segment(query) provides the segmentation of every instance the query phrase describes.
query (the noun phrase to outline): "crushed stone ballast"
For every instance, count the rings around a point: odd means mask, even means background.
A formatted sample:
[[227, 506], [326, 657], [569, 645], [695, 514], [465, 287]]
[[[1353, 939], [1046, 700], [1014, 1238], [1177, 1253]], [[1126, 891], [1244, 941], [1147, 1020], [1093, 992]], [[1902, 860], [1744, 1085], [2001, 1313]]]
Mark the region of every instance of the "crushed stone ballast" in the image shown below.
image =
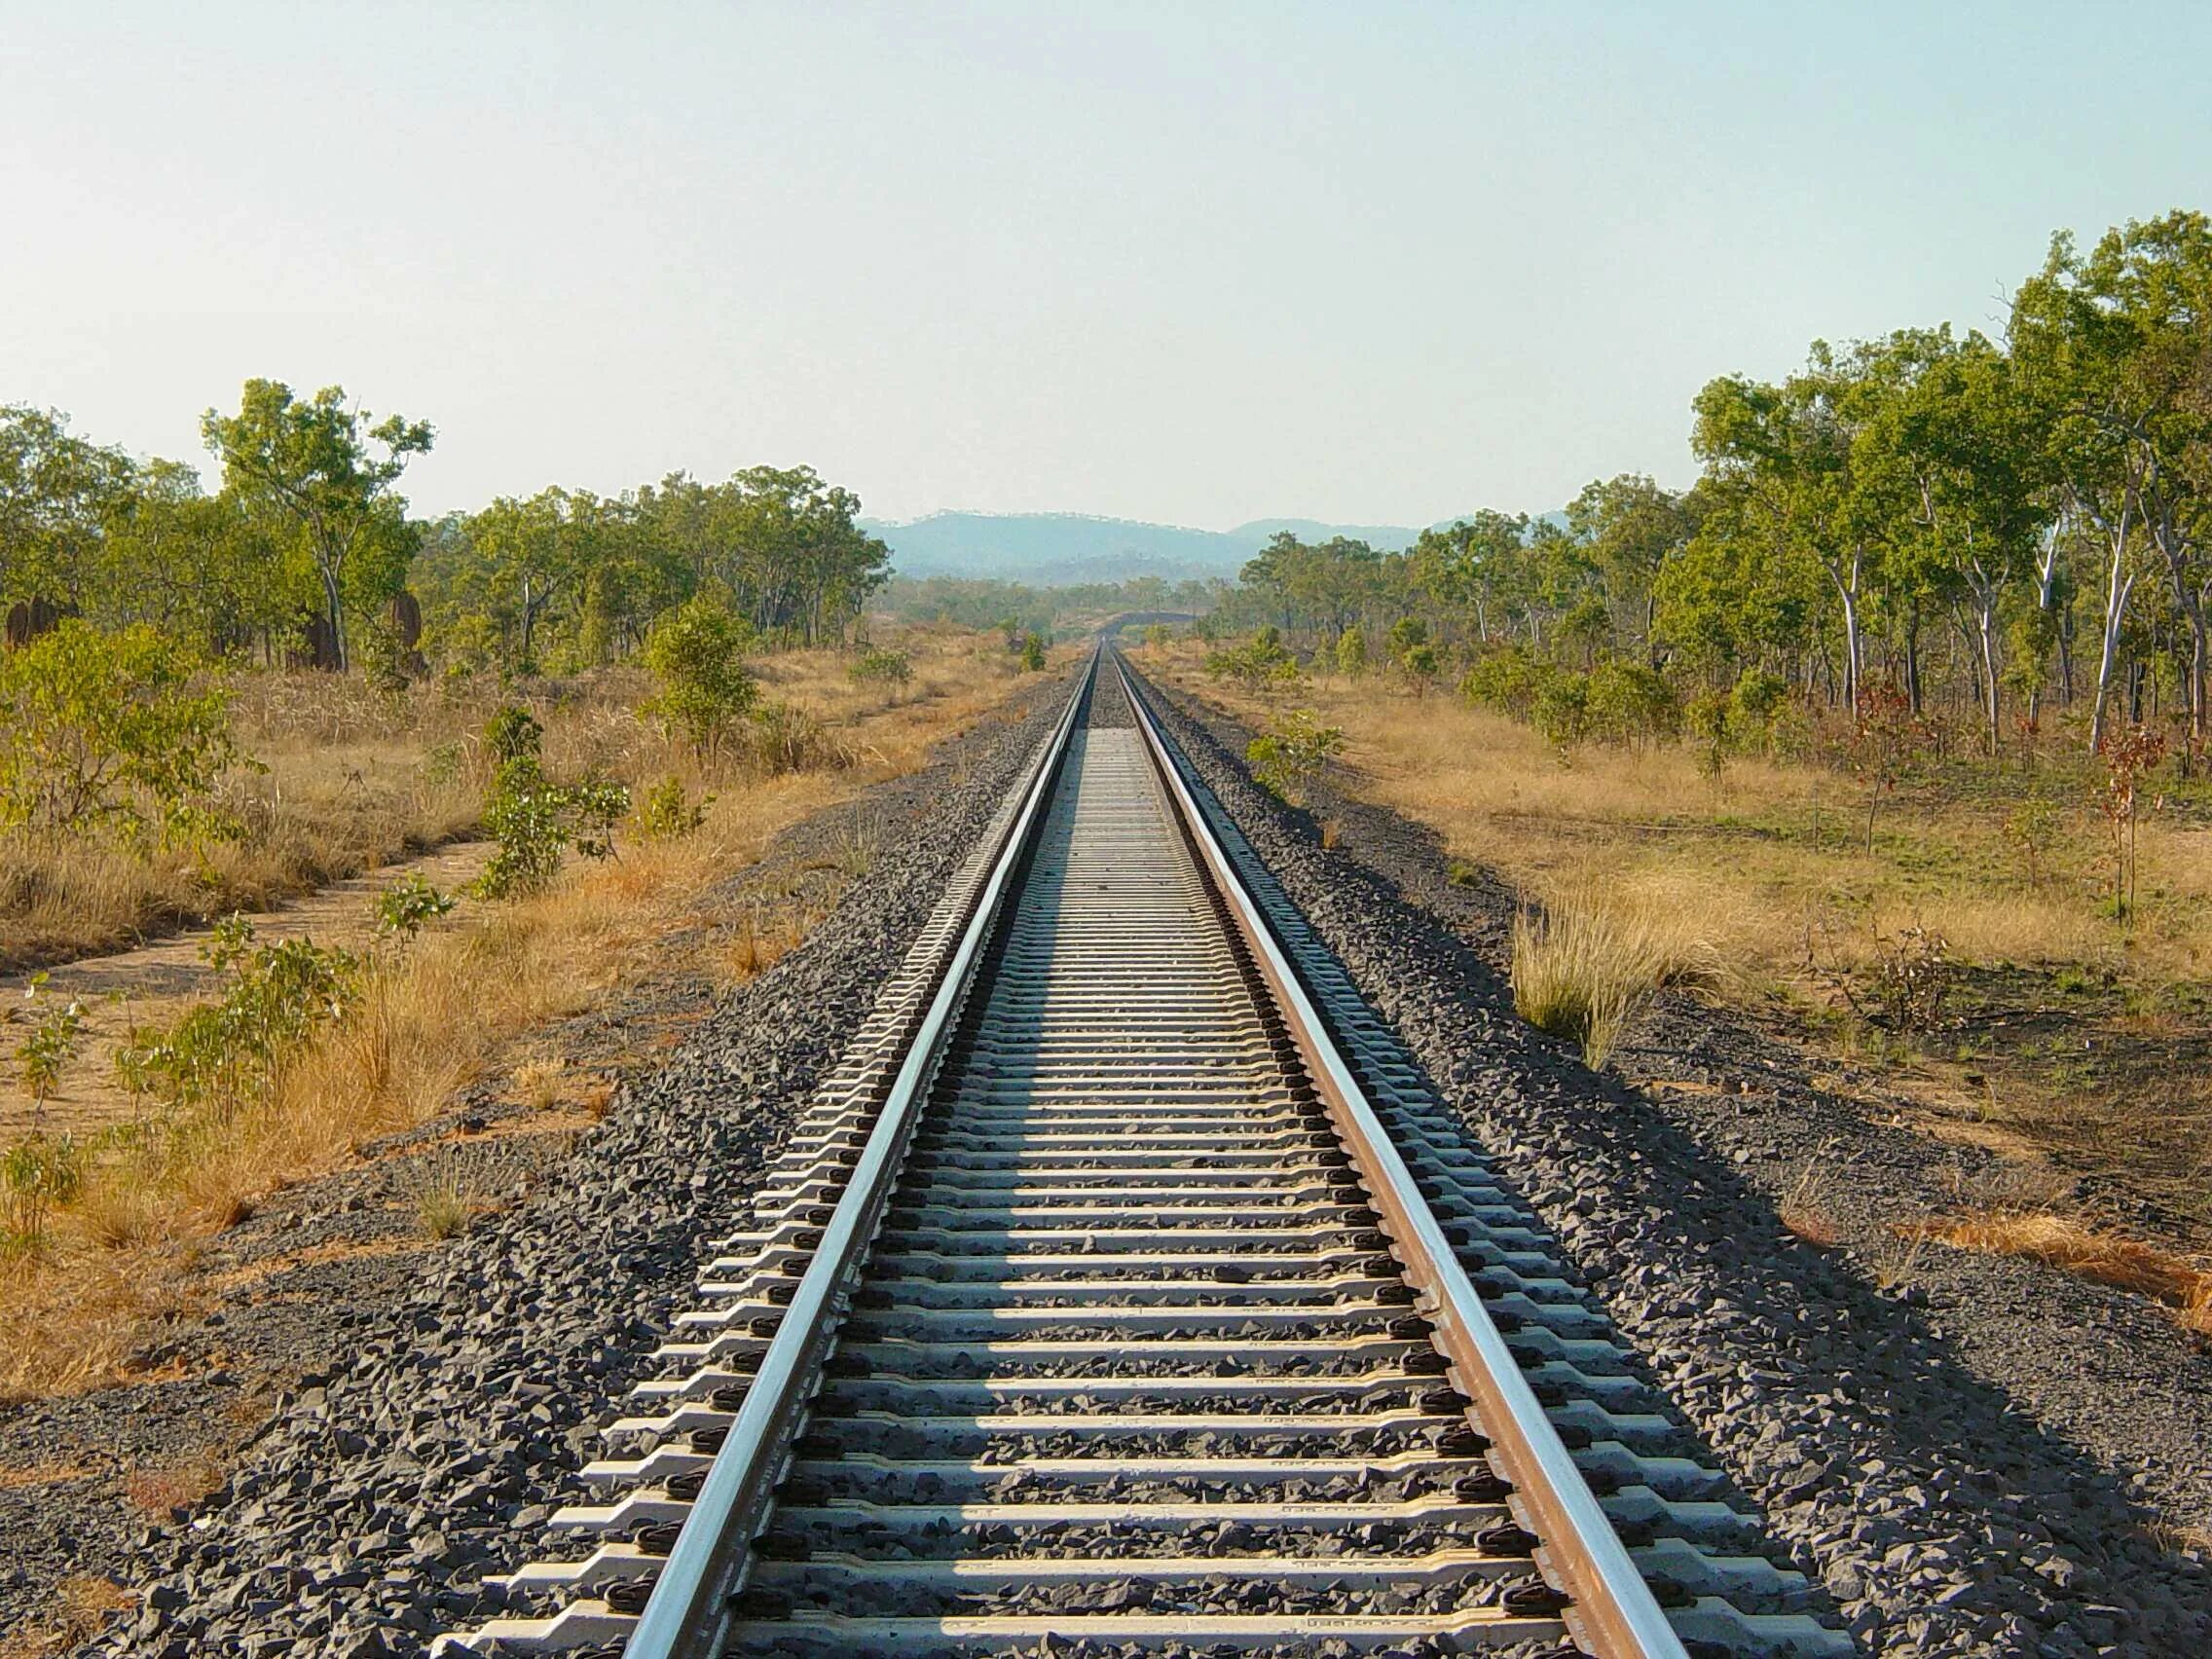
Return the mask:
[[1653, 1391], [1526, 1203], [1504, 1189], [1189, 768], [1105, 648], [883, 996], [686, 1312], [583, 1478], [596, 1492], [554, 1517], [582, 1546], [502, 1581], [511, 1614], [440, 1639], [441, 1651], [683, 1659], [712, 1654], [1134, 1654], [1497, 1651], [1625, 1656], [1849, 1653], [1851, 1642], [1809, 1613], [1813, 1593]]

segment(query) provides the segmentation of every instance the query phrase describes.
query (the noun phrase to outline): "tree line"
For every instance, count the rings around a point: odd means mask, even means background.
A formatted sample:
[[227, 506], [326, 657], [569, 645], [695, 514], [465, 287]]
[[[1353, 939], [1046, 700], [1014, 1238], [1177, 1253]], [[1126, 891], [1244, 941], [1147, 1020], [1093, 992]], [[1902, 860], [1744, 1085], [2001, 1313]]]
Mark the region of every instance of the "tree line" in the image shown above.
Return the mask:
[[1438, 647], [1474, 659], [1504, 651], [1585, 673], [1604, 663], [1657, 672], [1689, 695], [1775, 680], [1805, 701], [1858, 715], [1888, 699], [1917, 718], [1934, 705], [1972, 719], [1987, 751], [2043, 725], [2055, 705], [2077, 715], [2089, 747], [2103, 743], [2114, 721], [2168, 720], [2198, 756], [2207, 745], [2208, 615], [2212, 615], [2212, 222], [2197, 211], [2114, 228], [2085, 250], [2064, 232], [2012, 297], [2004, 339], [1935, 325], [1838, 347], [1816, 341], [1802, 369], [1775, 383], [1734, 374], [1714, 379], [1694, 398], [1692, 440], [1702, 476], [1679, 493], [1634, 474], [1592, 483], [1555, 516], [1478, 513], [1392, 553], [1342, 538], [1311, 546], [1284, 534], [1249, 563], [1213, 627], [1272, 625], [1291, 638], [1331, 645], [1355, 629], [1359, 655], [1394, 627], [1417, 671], [1436, 672]]
[[409, 461], [430, 450], [436, 434], [426, 422], [369, 415], [334, 387], [305, 396], [276, 382], [247, 381], [237, 413], [205, 412], [202, 430], [219, 477], [212, 492], [190, 464], [140, 459], [72, 432], [63, 415], [26, 406], [0, 407], [0, 608], [18, 645], [67, 616], [112, 630], [141, 623], [211, 654], [405, 675], [432, 660], [458, 668], [577, 669], [634, 654], [660, 617], [696, 599], [724, 608], [759, 634], [807, 643], [843, 639], [889, 572], [889, 549], [856, 526], [860, 498], [804, 468], [749, 467], [717, 484], [677, 473], [611, 497], [560, 487], [429, 521], [410, 517], [398, 487]]

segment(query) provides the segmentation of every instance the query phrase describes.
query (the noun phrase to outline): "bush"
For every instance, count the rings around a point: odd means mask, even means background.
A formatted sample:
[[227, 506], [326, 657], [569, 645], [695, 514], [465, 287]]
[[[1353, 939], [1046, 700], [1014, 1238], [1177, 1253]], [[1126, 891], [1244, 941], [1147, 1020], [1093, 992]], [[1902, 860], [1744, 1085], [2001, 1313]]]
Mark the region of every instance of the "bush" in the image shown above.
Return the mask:
[[1164, 649], [1170, 643], [1172, 638], [1171, 631], [1165, 624], [1157, 622], [1147, 626], [1143, 632], [1143, 644], [1148, 649], [1155, 650]]
[[904, 652], [887, 649], [869, 649], [854, 662], [849, 671], [851, 678], [857, 682], [864, 684], [903, 685], [911, 679], [910, 659]]
[[1356, 625], [1346, 628], [1336, 643], [1334, 654], [1338, 671], [1349, 678], [1357, 678], [1364, 673], [1368, 665], [1368, 652], [1364, 634]]
[[576, 785], [560, 785], [547, 778], [535, 756], [521, 756], [502, 764], [485, 815], [485, 826], [498, 845], [472, 886], [480, 896], [490, 899], [522, 898], [546, 889], [570, 848], [594, 859], [612, 854], [612, 826], [630, 810], [629, 791], [620, 785], [592, 779]]
[[1307, 786], [1317, 776], [1328, 758], [1342, 749], [1345, 735], [1341, 727], [1320, 725], [1311, 711], [1294, 710], [1278, 731], [1256, 738], [1248, 745], [1246, 754], [1255, 781], [1284, 802], [1301, 805]]
[[704, 597], [696, 597], [664, 617], [647, 638], [643, 657], [659, 689], [644, 706], [645, 712], [659, 719], [668, 732], [682, 737], [697, 755], [718, 753], [736, 722], [752, 710], [757, 699], [757, 683], [743, 665], [742, 654], [752, 636], [749, 626]]
[[51, 833], [109, 828], [134, 837], [154, 826], [165, 842], [237, 833], [236, 824], [213, 811], [206, 797], [237, 756], [230, 725], [229, 693], [194, 651], [141, 623], [108, 634], [73, 617], [18, 649], [0, 653], [0, 827], [30, 826]]
[[1296, 682], [1299, 673], [1297, 661], [1280, 643], [1278, 631], [1272, 627], [1263, 628], [1248, 645], [1208, 653], [1204, 666], [1210, 679], [1230, 679], [1249, 693], [1257, 694]]
[[1546, 740], [1563, 748], [1582, 740], [1589, 732], [1589, 677], [1581, 674], [1555, 674], [1542, 683], [1536, 694], [1531, 712], [1532, 723]]
[[543, 726], [527, 709], [516, 705], [507, 705], [500, 708], [486, 724], [485, 733], [487, 747], [497, 766], [524, 756], [536, 756], [541, 751]]
[[[31, 1034], [18, 1047], [18, 1087], [41, 1108], [60, 1080], [61, 1073], [74, 1056], [82, 1041], [84, 1009], [81, 1003], [73, 999], [36, 1019]], [[42, 971], [32, 977], [26, 998], [35, 1006], [49, 977]]]
[[379, 895], [375, 906], [376, 932], [383, 937], [412, 940], [428, 921], [452, 911], [457, 902], [417, 873], [410, 873], [395, 881]]
[[1471, 704], [1489, 708], [1519, 719], [1530, 719], [1544, 688], [1559, 677], [1557, 669], [1532, 657], [1520, 645], [1512, 645], [1487, 654], [1473, 665], [1459, 682], [1460, 695]]
[[639, 829], [643, 837], [650, 842], [679, 839], [691, 833], [703, 824], [707, 809], [716, 797], [710, 794], [694, 802], [689, 797], [682, 778], [671, 773], [647, 790], [638, 809]]
[[1390, 658], [1402, 662], [1412, 650], [1428, 643], [1426, 623], [1419, 617], [1401, 617], [1391, 627], [1387, 636], [1387, 646]]
[[341, 1016], [358, 999], [364, 969], [363, 960], [343, 948], [318, 946], [305, 936], [260, 946], [246, 917], [235, 913], [219, 924], [200, 954], [212, 967], [233, 977], [221, 1000], [195, 1008], [166, 1032], [142, 1035], [117, 1056], [118, 1071], [173, 1106], [216, 1105], [232, 1109], [260, 1090], [285, 1056], [324, 1024]]
[[1023, 639], [1019, 658], [1020, 668], [1026, 672], [1037, 672], [1044, 669], [1047, 661], [1045, 641], [1041, 635], [1031, 631]]
[[1790, 718], [1797, 713], [1788, 681], [1760, 669], [1746, 670], [1729, 692], [1725, 733], [1729, 744], [1740, 752], [1780, 754], [1792, 750], [1800, 739]]
[[34, 1134], [10, 1146], [0, 1157], [0, 1253], [28, 1254], [41, 1250], [46, 1242], [46, 1220], [52, 1208], [69, 1202], [81, 1188], [87, 1163], [86, 1149], [68, 1135]]
[[1423, 695], [1439, 675], [1441, 667], [1436, 648], [1425, 642], [1410, 645], [1399, 658], [1400, 665], [1417, 696]]
[[1678, 734], [1681, 715], [1673, 691], [1659, 672], [1645, 664], [1614, 658], [1600, 663], [1588, 676], [1585, 709], [1587, 730], [1602, 741], [1617, 743], [1667, 738]]

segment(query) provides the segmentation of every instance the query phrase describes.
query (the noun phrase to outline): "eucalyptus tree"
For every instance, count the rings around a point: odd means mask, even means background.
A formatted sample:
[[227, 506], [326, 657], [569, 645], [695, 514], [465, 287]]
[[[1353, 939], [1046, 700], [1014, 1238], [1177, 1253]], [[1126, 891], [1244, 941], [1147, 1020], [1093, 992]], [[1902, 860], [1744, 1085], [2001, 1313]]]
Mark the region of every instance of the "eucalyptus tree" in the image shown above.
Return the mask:
[[[1885, 585], [1917, 603], [1931, 597], [1957, 610], [1976, 652], [1978, 688], [1992, 754], [2001, 743], [2002, 611], [2032, 572], [2046, 515], [2031, 413], [2018, 391], [2009, 358], [1977, 332], [1957, 340], [1947, 328], [1903, 330], [1858, 354], [1869, 391], [1867, 417], [1855, 441], [1853, 478], [1870, 532], [1886, 541]], [[1916, 652], [1910, 677], [1913, 706], [1920, 702]]]
[[206, 410], [201, 425], [207, 447], [223, 463], [226, 487], [250, 506], [296, 525], [320, 586], [322, 606], [338, 667], [345, 670], [351, 660], [345, 615], [350, 598], [373, 606], [396, 592], [395, 567], [402, 579], [413, 537], [394, 489], [411, 457], [429, 451], [435, 434], [429, 424], [391, 416], [380, 422], [349, 401], [342, 387], [328, 386], [304, 400], [279, 382], [247, 380], [235, 417]]
[[2205, 451], [2212, 446], [2212, 227], [2201, 212], [2183, 211], [2112, 230], [2084, 256], [2064, 232], [2054, 238], [2045, 265], [2013, 297], [2011, 350], [2040, 408], [2049, 458], [2069, 510], [2097, 529], [2107, 568], [2102, 646], [2090, 732], [2092, 747], [2100, 743], [2132, 596], [2151, 554], [2166, 577], [2172, 601], [2191, 636], [2188, 700], [2193, 734], [2206, 734], [2208, 524]]
[[137, 472], [131, 459], [118, 449], [96, 445], [69, 431], [66, 417], [55, 411], [9, 405], [0, 409], [0, 603], [42, 600], [74, 610], [96, 599], [106, 573], [103, 555], [107, 523], [129, 501]]
[[1714, 525], [1717, 534], [1747, 536], [1766, 557], [1784, 562], [1809, 558], [1832, 588], [1840, 611], [1843, 656], [1842, 692], [1845, 705], [1857, 713], [1863, 689], [1862, 619], [1876, 549], [1870, 544], [1862, 499], [1856, 498], [1851, 464], [1853, 437], [1864, 415], [1859, 380], [1825, 343], [1816, 342], [1806, 370], [1777, 386], [1729, 375], [1707, 384], [1694, 400], [1693, 449], [1705, 463], [1714, 504], [1723, 508]]

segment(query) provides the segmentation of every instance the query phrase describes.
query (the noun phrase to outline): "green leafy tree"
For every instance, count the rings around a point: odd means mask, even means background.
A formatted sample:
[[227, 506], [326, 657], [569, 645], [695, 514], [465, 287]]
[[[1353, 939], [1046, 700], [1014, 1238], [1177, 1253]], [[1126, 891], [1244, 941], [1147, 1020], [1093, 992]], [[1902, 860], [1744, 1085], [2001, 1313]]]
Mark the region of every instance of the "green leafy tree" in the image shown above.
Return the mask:
[[[345, 610], [350, 597], [378, 604], [399, 585], [390, 578], [394, 563], [402, 573], [412, 543], [394, 488], [411, 457], [430, 450], [434, 435], [431, 425], [392, 416], [379, 422], [349, 402], [342, 387], [325, 387], [304, 400], [281, 383], [256, 379], [245, 383], [237, 416], [206, 410], [202, 424], [206, 445], [223, 462], [226, 485], [250, 504], [296, 526], [321, 587], [324, 613], [340, 670], [350, 664]], [[363, 592], [362, 567], [376, 571], [375, 583]]]
[[1355, 624], [1345, 629], [1336, 642], [1334, 653], [1338, 671], [1348, 678], [1356, 679], [1365, 673], [1368, 663], [1368, 654], [1365, 636]]
[[744, 665], [743, 654], [752, 635], [748, 626], [717, 603], [695, 598], [661, 620], [646, 641], [645, 660], [658, 686], [645, 708], [701, 756], [719, 754], [736, 724], [753, 710], [757, 700], [757, 683]]
[[20, 648], [0, 654], [0, 827], [28, 826], [46, 832], [115, 828], [132, 835], [155, 826], [167, 840], [225, 830], [208, 798], [221, 774], [239, 758], [230, 724], [230, 693], [194, 651], [142, 623], [106, 635], [82, 620], [69, 619]]

